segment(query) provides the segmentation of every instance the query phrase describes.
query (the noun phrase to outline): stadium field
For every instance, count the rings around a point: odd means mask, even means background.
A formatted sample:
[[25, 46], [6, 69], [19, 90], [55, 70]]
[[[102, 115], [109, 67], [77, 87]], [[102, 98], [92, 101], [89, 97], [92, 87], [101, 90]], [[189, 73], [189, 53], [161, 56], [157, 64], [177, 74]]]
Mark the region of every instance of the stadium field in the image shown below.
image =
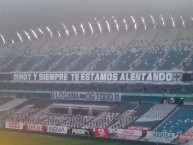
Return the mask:
[[0, 145], [141, 145], [141, 143], [120, 142], [113, 140], [98, 140], [84, 139], [68, 137], [58, 137], [41, 135], [31, 134], [20, 133], [16, 132], [4, 131], [0, 131]]

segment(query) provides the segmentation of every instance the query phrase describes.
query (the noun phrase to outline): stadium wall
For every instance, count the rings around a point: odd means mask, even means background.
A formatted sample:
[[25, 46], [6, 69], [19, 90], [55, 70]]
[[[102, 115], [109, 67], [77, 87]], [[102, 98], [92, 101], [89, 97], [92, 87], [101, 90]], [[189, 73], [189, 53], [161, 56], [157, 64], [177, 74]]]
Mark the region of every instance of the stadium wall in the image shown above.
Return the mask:
[[113, 143], [115, 142], [123, 144], [126, 143], [139, 143], [141, 145], [175, 145], [171, 143], [166, 143], [150, 142], [136, 141], [128, 140], [114, 139], [100, 138], [88, 136], [81, 136], [69, 134], [59, 134], [53, 133], [43, 132], [45, 133], [34, 131], [21, 130], [9, 129], [1, 128], [0, 130], [3, 131], [14, 132], [25, 133], [30, 134], [45, 135], [59, 137], [66, 137], [74, 139], [79, 139], [94, 140], [100, 140], [107, 141], [109, 143], [113, 142]]

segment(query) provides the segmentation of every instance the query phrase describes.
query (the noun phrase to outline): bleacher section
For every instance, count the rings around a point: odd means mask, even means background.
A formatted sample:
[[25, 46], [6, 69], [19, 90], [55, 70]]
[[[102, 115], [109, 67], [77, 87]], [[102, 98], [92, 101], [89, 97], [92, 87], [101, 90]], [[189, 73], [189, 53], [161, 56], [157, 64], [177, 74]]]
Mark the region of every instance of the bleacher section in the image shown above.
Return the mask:
[[165, 122], [162, 126], [157, 129], [158, 132], [163, 132], [174, 133], [176, 135], [182, 134], [183, 133], [189, 129], [189, 128], [193, 126], [193, 107], [190, 105], [185, 105], [181, 107], [180, 107], [178, 111], [173, 114], [172, 117], [167, 120], [167, 122]]
[[108, 127], [111, 123], [112, 125], [113, 121], [117, 119], [121, 114], [126, 112], [126, 111], [134, 109], [136, 106], [136, 104], [120, 104], [122, 105], [117, 105], [112, 108], [108, 111], [101, 114], [95, 118], [93, 120], [82, 126], [82, 128], [103, 128]]
[[12, 100], [13, 100], [13, 98], [3, 97], [1, 97], [0, 100], [0, 106], [1, 106]]
[[130, 123], [131, 123], [142, 115], [146, 112], [151, 108], [153, 104], [149, 103], [146, 103], [142, 104], [136, 107], [131, 110], [128, 110], [122, 114], [119, 118], [115, 119], [114, 123], [109, 127], [112, 128], [114, 129], [115, 127], [116, 129], [119, 128], [127, 128]]
[[1, 56], [0, 70], [4, 72], [17, 71], [81, 71], [85, 70], [90, 71], [95, 70], [93, 71], [117, 70], [121, 71], [128, 70], [160, 70], [183, 69], [190, 69], [192, 68], [193, 44], [191, 31], [187, 29], [174, 29], [167, 32], [157, 30], [155, 31], [150, 31], [140, 34], [134, 34], [132, 35], [118, 32], [102, 36], [94, 35], [91, 37], [80, 38], [79, 36], [75, 37], [70, 37], [63, 42], [59, 39], [54, 39], [49, 42], [45, 40], [38, 40], [37, 44], [30, 42], [25, 45], [12, 45], [1, 49], [8, 49]]
[[154, 132], [162, 134], [170, 135], [170, 137], [162, 137], [165, 135], [161, 136], [155, 136], [157, 137], [150, 135], [152, 136], [150, 136], [146, 138], [150, 141], [157, 142], [164, 142], [168, 143], [172, 142], [179, 137], [179, 135], [183, 134], [189, 129], [189, 131], [187, 132], [191, 132], [191, 128], [190, 130], [189, 128], [193, 125], [193, 117], [192, 113], [193, 107], [189, 105], [184, 105], [174, 112], [169, 119], [168, 119], [162, 124], [161, 125], [158, 129], [154, 130]]
[[13, 114], [5, 119], [8, 121], [12, 121], [23, 122], [28, 122], [26, 121], [30, 120], [31, 116], [34, 114], [35, 114], [47, 106], [52, 102], [48, 101], [42, 101], [33, 100], [29, 101], [27, 105], [22, 108], [18, 110], [15, 110], [14, 114]]
[[131, 126], [143, 127], [147, 127], [150, 130], [154, 129], [163, 119], [167, 117], [167, 115], [173, 111], [176, 107], [176, 105], [168, 104], [159, 104], [152, 107], [152, 108], [139, 118], [133, 123], [132, 122]]
[[[26, 124], [38, 124], [48, 126], [59, 126], [66, 127], [69, 129], [77, 128], [78, 129], [91, 129], [100, 128], [102, 129], [107, 128], [115, 133], [117, 129], [133, 130], [143, 130], [143, 137], [147, 140], [155, 142], [165, 142], [169, 143], [172, 142], [179, 137], [179, 135], [193, 132], [192, 125], [193, 127], [193, 109], [192, 105], [186, 105], [178, 106], [174, 104], [161, 104], [154, 102], [145, 102], [141, 103], [137, 102], [112, 103], [102, 103], [100, 104], [96, 102], [95, 103], [91, 102], [70, 102], [72, 101], [63, 102], [56, 100], [21, 99], [17, 98], [1, 98], [0, 101], [2, 104], [0, 107], [4, 106], [5, 110], [1, 110], [0, 115], [0, 120], [11, 122], [18, 122]], [[149, 131], [153, 133], [153, 136], [148, 134]], [[168, 133], [175, 136], [167, 136]], [[140, 137], [136, 138], [139, 139]]]
[[3, 111], [9, 110], [12, 109], [17, 106], [25, 102], [26, 101], [28, 100], [26, 99], [14, 99], [0, 106], [0, 112]]

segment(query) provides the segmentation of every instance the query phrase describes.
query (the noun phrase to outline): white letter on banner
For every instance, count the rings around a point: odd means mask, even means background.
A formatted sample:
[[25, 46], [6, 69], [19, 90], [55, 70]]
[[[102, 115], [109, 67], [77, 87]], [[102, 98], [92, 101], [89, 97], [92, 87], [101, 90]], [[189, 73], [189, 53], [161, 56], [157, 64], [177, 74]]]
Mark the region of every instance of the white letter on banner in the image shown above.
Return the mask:
[[142, 73], [142, 77], [141, 81], [144, 81], [145, 79], [145, 77], [146, 73]]
[[42, 81], [44, 80], [44, 75], [40, 73], [39, 76], [39, 80]]
[[89, 80], [93, 81], [94, 79], [95, 73], [91, 73], [86, 75], [90, 75], [88, 76], [89, 78]]
[[159, 81], [159, 77], [158, 73], [153, 73], [153, 81]]
[[68, 81], [68, 74], [64, 73], [66, 74], [62, 74], [64, 75], [64, 81]]
[[103, 81], [107, 80], [107, 74], [105, 73], [101, 73], [100, 76], [100, 80]]
[[24, 74], [24, 80], [29, 80], [28, 75], [29, 74]]
[[81, 73], [81, 81], [85, 81], [85, 74], [83, 73]]
[[34, 80], [37, 80], [37, 74], [35, 73], [33, 74]]
[[86, 73], [85, 79], [86, 81], [93, 80], [93, 76], [90, 76], [93, 74], [90, 74]]
[[95, 77], [95, 81], [99, 81], [99, 73], [96, 73]]
[[21, 80], [27, 80], [27, 74], [19, 74], [18, 79]]
[[63, 81], [64, 79], [64, 74], [60, 73], [62, 74], [59, 74], [59, 81]]
[[71, 75], [71, 80], [74, 81], [75, 79], [75, 74], [71, 73], [73, 74], [69, 74]]
[[141, 77], [141, 73], [136, 73], [136, 80], [139, 81], [140, 81]]
[[56, 73], [54, 79], [55, 80], [59, 80], [60, 74], [58, 73]]
[[75, 74], [75, 81], [79, 81], [79, 74]]
[[50, 80], [49, 78], [50, 81], [57, 80], [56, 77], [57, 74], [50, 74]]
[[124, 75], [126, 75], [125, 79], [126, 81], [130, 81], [131, 79], [131, 73], [127, 73]]
[[28, 78], [28, 80], [31, 80], [31, 74], [27, 74]]
[[13, 80], [17, 81], [18, 79], [19, 81], [19, 75], [18, 74], [14, 74], [13, 76]]
[[23, 75], [22, 74], [18, 74], [18, 80], [23, 80]]
[[135, 79], [136, 73], [131, 73], [131, 81], [135, 81]]
[[[50, 74], [45, 74], [46, 76], [46, 81], [50, 81]], [[56, 75], [57, 75], [57, 74], [56, 73]]]
[[172, 73], [166, 73], [166, 81], [172, 81]]
[[125, 73], [121, 73], [120, 80], [121, 81], [125, 81]]
[[118, 79], [118, 74], [117, 73], [113, 73], [113, 81], [117, 81]]
[[148, 75], [146, 79], [146, 81], [152, 81], [152, 73], [148, 73]]
[[107, 81], [112, 81], [113, 79], [113, 74], [107, 74]]
[[159, 73], [159, 81], [164, 81], [165, 79], [165, 73]]
[[42, 80], [42, 78], [41, 74], [37, 73], [37, 79], [38, 81]]

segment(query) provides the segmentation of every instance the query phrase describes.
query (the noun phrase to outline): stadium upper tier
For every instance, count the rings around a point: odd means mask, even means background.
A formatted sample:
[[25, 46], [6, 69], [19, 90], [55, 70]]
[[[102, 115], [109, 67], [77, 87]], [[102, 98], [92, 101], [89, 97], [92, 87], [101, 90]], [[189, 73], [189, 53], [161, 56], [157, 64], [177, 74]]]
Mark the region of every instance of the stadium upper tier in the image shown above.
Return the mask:
[[169, 70], [178, 69], [193, 70], [193, 37], [191, 29], [169, 29], [156, 30], [148, 30], [145, 32], [129, 31], [131, 32], [114, 32], [106, 34], [80, 35], [64, 38], [58, 38], [37, 40], [32, 42], [5, 45], [1, 47], [0, 54], [0, 72], [21, 71], [111, 71], [142, 70]]

